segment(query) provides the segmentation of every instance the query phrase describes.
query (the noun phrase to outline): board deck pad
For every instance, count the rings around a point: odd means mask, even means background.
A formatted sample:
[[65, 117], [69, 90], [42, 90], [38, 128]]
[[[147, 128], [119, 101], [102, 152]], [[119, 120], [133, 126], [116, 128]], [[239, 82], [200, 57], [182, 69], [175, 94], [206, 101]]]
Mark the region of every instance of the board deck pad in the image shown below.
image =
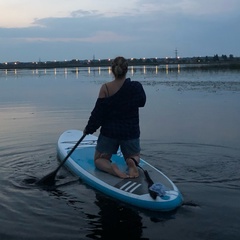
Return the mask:
[[139, 195], [145, 194], [148, 190], [148, 189], [145, 184], [142, 183], [142, 178], [139, 177], [133, 180], [131, 179], [124, 179], [115, 185], [115, 187], [124, 191], [132, 193]]

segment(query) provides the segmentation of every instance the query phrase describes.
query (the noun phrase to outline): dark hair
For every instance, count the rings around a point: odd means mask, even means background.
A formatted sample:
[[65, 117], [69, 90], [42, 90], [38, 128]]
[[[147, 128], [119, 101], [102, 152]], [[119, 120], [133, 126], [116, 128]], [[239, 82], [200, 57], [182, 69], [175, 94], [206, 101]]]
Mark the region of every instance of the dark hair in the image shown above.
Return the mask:
[[116, 78], [120, 78], [125, 76], [127, 74], [128, 68], [128, 64], [127, 60], [123, 57], [119, 56], [120, 57], [117, 57], [113, 60], [112, 65], [112, 72]]

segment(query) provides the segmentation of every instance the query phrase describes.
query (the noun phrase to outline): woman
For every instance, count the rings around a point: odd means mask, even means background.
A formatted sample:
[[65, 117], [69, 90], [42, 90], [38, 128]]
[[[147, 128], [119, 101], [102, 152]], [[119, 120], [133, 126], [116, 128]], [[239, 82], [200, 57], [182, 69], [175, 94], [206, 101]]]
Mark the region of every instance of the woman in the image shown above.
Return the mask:
[[[140, 146], [139, 107], [144, 107], [146, 100], [146, 96], [143, 88], [140, 82], [130, 80], [130, 78], [126, 78], [128, 67], [128, 61], [123, 57], [118, 57], [113, 60], [111, 69], [114, 76], [114, 80], [102, 85], [100, 89], [99, 95], [84, 132], [86, 134], [92, 134], [101, 126], [99, 138], [98, 139], [94, 158], [95, 166], [99, 169], [106, 172], [121, 178], [133, 178], [138, 177], [139, 173], [135, 162], [139, 163], [140, 159]], [[121, 148], [121, 151], [128, 166], [129, 170], [128, 174], [120, 171], [117, 165], [111, 162], [112, 154], [116, 154], [119, 147]]]

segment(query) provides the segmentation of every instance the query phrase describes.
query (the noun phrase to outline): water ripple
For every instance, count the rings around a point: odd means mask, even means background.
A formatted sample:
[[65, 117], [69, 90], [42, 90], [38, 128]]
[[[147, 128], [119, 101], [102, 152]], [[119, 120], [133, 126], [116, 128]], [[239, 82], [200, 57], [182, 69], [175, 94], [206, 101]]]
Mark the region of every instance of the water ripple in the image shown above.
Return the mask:
[[205, 184], [209, 184], [213, 186], [225, 188], [235, 188], [239, 189], [240, 184], [240, 180], [238, 172], [240, 167], [240, 149], [224, 146], [203, 144], [185, 143], [150, 143], [148, 142], [146, 147], [147, 151], [144, 151], [143, 157], [145, 157], [151, 161], [153, 165], [169, 175], [177, 183], [191, 182]]

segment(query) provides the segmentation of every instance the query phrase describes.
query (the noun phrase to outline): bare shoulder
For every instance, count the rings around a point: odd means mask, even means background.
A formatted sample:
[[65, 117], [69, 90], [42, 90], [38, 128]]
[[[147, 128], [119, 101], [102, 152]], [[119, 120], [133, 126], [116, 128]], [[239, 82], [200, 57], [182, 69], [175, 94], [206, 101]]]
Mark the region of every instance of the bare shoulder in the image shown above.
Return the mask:
[[100, 98], [104, 98], [108, 95], [107, 94], [106, 84], [103, 84], [100, 89], [99, 94], [98, 98], [99, 97]]

